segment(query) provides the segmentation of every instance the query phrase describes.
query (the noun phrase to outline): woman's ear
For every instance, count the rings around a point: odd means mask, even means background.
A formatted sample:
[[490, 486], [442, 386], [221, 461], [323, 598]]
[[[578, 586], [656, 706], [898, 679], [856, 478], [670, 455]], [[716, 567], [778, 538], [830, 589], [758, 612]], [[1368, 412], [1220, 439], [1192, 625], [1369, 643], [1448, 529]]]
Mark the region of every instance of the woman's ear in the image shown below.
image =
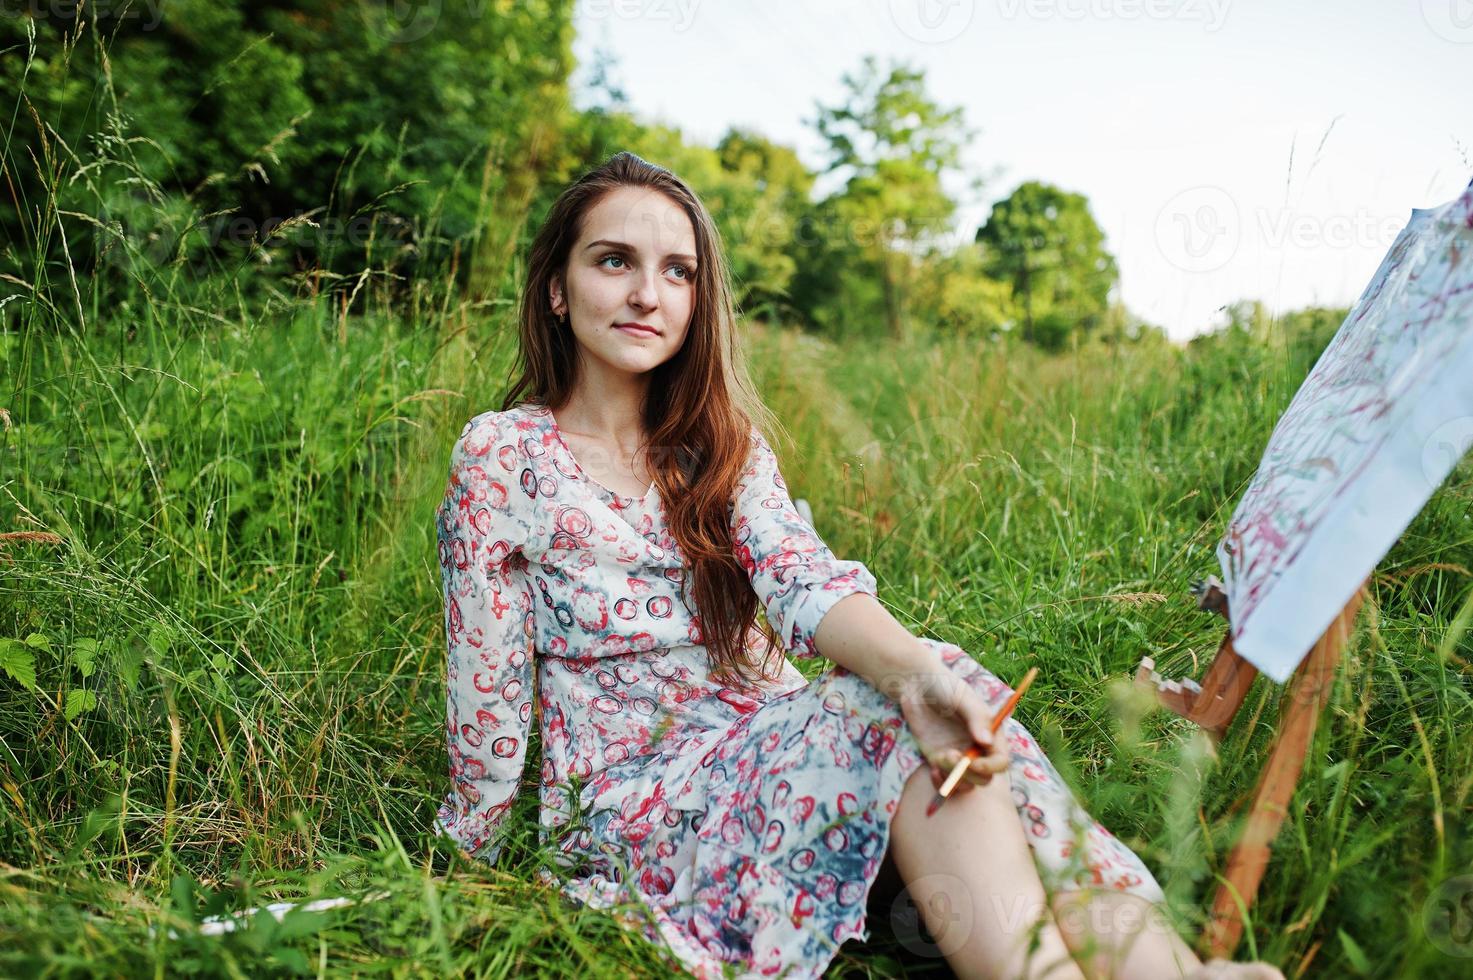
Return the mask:
[[560, 308], [562, 305], [562, 285], [558, 278], [555, 276], [549, 280], [549, 297], [550, 305], [554, 315], [561, 316], [562, 312]]

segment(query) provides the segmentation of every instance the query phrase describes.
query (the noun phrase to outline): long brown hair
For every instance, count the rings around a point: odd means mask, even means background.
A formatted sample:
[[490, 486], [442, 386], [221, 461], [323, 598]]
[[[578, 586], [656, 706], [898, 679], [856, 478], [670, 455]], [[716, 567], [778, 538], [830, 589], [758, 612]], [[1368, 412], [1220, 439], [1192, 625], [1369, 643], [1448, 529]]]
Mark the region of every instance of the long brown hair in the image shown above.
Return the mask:
[[[733, 497], [751, 450], [750, 431], [755, 423], [764, 434], [777, 428], [775, 418], [762, 402], [749, 377], [736, 329], [736, 314], [728, 268], [718, 230], [703, 204], [684, 182], [669, 171], [624, 150], [582, 175], [555, 200], [533, 242], [520, 303], [518, 377], [503, 400], [503, 411], [529, 400], [556, 410], [566, 404], [576, 382], [577, 343], [569, 323], [560, 324], [552, 312], [549, 286], [552, 275], [565, 276], [569, 253], [582, 230], [584, 217], [607, 193], [626, 185], [661, 191], [686, 212], [694, 230], [696, 249], [693, 310], [684, 344], [674, 356], [654, 369], [642, 417], [654, 451], [650, 455], [655, 482], [665, 503], [668, 527], [688, 561], [690, 586], [686, 600], [707, 649], [714, 679], [740, 687], [774, 678], [781, 665], [781, 642], [767, 623], [754, 635], [758, 603], [746, 573], [736, 558], [730, 525]], [[766, 640], [755, 664], [751, 657], [753, 638]]]

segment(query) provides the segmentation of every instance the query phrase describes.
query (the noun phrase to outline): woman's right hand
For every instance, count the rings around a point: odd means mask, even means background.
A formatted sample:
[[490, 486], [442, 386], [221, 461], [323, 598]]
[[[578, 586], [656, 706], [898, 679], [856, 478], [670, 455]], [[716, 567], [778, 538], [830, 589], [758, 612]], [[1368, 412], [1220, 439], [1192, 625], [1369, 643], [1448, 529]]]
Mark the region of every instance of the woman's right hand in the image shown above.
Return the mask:
[[973, 760], [952, 793], [967, 792], [975, 785], [987, 785], [997, 774], [1006, 780], [1011, 757], [1006, 739], [995, 737], [989, 729], [994, 713], [980, 694], [947, 667], [939, 665], [912, 675], [897, 699], [903, 715], [930, 768], [933, 785], [937, 790], [968, 747], [979, 744], [983, 753]]

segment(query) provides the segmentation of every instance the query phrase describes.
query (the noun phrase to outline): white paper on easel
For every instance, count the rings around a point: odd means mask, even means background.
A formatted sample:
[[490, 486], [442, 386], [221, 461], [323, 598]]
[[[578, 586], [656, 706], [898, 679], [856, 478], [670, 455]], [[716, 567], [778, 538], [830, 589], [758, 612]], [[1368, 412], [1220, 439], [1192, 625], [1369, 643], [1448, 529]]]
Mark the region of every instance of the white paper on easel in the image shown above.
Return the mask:
[[1217, 548], [1227, 592], [1234, 650], [1280, 684], [1284, 683], [1473, 442], [1473, 183], [1460, 197], [1440, 207], [1414, 210], [1372, 279], [1276, 425], [1258, 469]]

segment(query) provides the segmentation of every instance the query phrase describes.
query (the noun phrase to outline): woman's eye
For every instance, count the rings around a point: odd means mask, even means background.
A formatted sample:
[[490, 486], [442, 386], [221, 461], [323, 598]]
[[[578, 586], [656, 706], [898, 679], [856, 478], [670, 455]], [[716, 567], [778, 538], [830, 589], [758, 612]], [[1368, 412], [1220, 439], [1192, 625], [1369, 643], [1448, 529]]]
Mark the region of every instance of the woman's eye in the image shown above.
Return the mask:
[[[677, 270], [683, 274], [682, 280], [691, 280], [694, 276], [694, 269], [689, 266], [677, 263], [668, 268]], [[605, 256], [598, 261], [600, 265], [609, 262], [620, 262], [621, 266], [609, 266], [612, 268], [623, 268], [627, 263], [625, 259], [621, 256], [616, 254], [611, 254]]]

